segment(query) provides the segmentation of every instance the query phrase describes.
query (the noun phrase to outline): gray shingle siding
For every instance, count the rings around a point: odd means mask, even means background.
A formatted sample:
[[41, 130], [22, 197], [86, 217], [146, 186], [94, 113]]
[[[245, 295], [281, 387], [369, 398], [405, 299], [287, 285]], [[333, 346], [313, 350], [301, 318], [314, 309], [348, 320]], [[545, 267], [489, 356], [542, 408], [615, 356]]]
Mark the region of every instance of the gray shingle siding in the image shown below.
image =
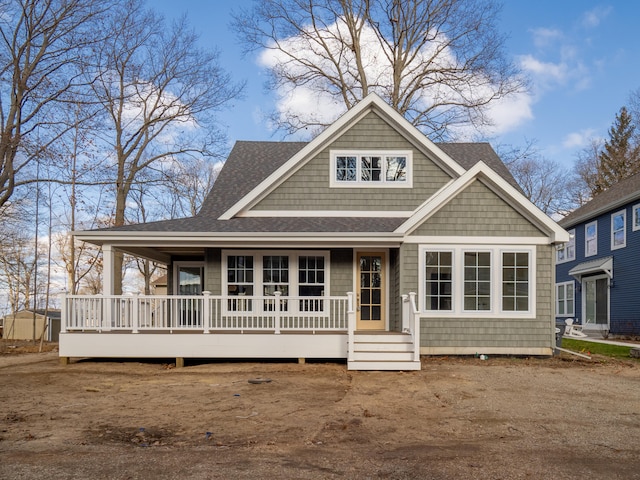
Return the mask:
[[450, 201], [441, 209], [413, 232], [413, 236], [428, 236], [432, 235], [449, 236], [464, 236], [468, 235], [477, 236], [546, 236], [529, 221], [481, 182], [476, 180], [466, 189]]

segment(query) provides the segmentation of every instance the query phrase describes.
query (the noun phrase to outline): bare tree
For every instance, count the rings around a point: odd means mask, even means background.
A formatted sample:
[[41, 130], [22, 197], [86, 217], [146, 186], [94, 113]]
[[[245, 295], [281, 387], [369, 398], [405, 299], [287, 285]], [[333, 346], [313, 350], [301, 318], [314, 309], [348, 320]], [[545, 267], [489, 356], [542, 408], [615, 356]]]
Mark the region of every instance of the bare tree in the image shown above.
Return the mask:
[[[215, 114], [240, 95], [243, 85], [232, 83], [229, 75], [219, 67], [217, 53], [203, 50], [197, 47], [197, 38], [184, 19], [168, 27], [162, 19], [149, 10], [138, 0], [126, 0], [111, 11], [110, 22], [104, 25], [105, 33], [109, 38], [95, 53], [98, 80], [93, 83], [94, 93], [102, 108], [106, 120], [103, 141], [114, 153], [110, 173], [115, 189], [113, 225], [120, 226], [126, 223], [125, 210], [131, 189], [142, 171], [152, 168], [160, 168], [163, 161], [183, 157], [217, 155], [224, 147], [224, 137], [216, 125]], [[121, 291], [121, 275], [115, 275], [115, 292]], [[116, 255], [116, 269], [122, 270], [122, 255]]]
[[568, 171], [564, 169], [556, 162], [542, 157], [533, 142], [528, 141], [524, 147], [504, 146], [498, 147], [499, 154], [522, 189], [525, 196], [549, 216], [565, 215], [575, 206], [567, 192], [567, 183]]
[[0, 5], [0, 206], [8, 203], [19, 183], [18, 175], [39, 156], [42, 149], [49, 148], [66, 129], [66, 125], [58, 121], [56, 111], [60, 104], [77, 94], [77, 89], [85, 81], [79, 77], [79, 64], [87, 46], [97, 41], [98, 37], [93, 30], [94, 22], [108, 7], [109, 3], [105, 0], [3, 0]]
[[[394, 108], [434, 140], [447, 140], [459, 126], [481, 127], [491, 124], [486, 109], [496, 101], [526, 88], [516, 68], [506, 60], [503, 50], [504, 38], [498, 32], [496, 26], [499, 8], [493, 0], [257, 0], [252, 8], [235, 12], [233, 24], [245, 46], [246, 52], [261, 50], [263, 63], [271, 70], [271, 87], [280, 93], [284, 106], [272, 116], [277, 126], [289, 134], [304, 129], [319, 130], [371, 92], [376, 92]], [[301, 114], [298, 103], [290, 98], [304, 91], [307, 103], [305, 112]]]

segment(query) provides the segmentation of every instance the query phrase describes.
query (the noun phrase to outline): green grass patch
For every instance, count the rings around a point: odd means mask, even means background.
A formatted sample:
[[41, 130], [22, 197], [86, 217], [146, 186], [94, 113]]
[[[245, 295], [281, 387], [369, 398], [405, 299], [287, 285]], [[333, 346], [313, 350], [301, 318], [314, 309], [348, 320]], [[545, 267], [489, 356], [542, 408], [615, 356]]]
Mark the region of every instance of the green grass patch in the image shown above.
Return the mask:
[[629, 359], [631, 347], [627, 347], [615, 345], [582, 341], [573, 339], [563, 338], [562, 341], [562, 348], [585, 354], [593, 354], [607, 356], [612, 358]]

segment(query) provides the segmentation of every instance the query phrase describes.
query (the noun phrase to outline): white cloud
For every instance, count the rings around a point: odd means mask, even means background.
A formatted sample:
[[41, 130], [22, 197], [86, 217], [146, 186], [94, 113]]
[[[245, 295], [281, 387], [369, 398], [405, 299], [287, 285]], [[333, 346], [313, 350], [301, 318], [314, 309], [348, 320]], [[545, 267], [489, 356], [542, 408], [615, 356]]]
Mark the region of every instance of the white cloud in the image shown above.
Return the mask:
[[581, 25], [586, 28], [595, 28], [609, 15], [612, 10], [611, 6], [604, 7], [599, 6], [583, 13], [581, 19]]
[[539, 48], [542, 48], [554, 45], [562, 38], [562, 32], [556, 29], [544, 28], [539, 28], [535, 29], [532, 29], [534, 45]]
[[[301, 35], [281, 40], [282, 48], [287, 54], [276, 48], [264, 50], [257, 60], [261, 66], [278, 71], [285, 71], [290, 78], [304, 75], [305, 81], [295, 87], [284, 81], [278, 88], [277, 110], [282, 118], [300, 118], [300, 125], [307, 123], [320, 125], [331, 123], [346, 110], [340, 94], [327, 92], [325, 75], [338, 75], [336, 67], [320, 43], [309, 39], [316, 38], [316, 32], [309, 32], [309, 36]], [[394, 52], [387, 51], [372, 28], [365, 26], [360, 35], [362, 57], [370, 91], [376, 92], [383, 98], [390, 98], [394, 74], [390, 59]], [[459, 104], [463, 95], [466, 101], [477, 101], [481, 103], [493, 94], [490, 78], [477, 78], [474, 85], [469, 85], [468, 79], [461, 79], [456, 88], [440, 83], [423, 88], [412, 100], [413, 110], [425, 110], [432, 104]], [[344, 46], [344, 38], [351, 38], [342, 18], [338, 19], [323, 31], [323, 45], [329, 45], [329, 49], [340, 62], [340, 73], [350, 87], [351, 102], [356, 102], [362, 95], [354, 52]], [[437, 38], [417, 53], [405, 70], [399, 89], [409, 86], [423, 70], [418, 66], [429, 63], [436, 69], [448, 70], [458, 62], [449, 48], [437, 49], [440, 43]], [[496, 106], [495, 117], [501, 119], [509, 117], [513, 122], [517, 118], [530, 116], [530, 109], [526, 106], [527, 102], [519, 99], [519, 108], [511, 110], [511, 114], [506, 116], [504, 107]], [[321, 69], [323, 75], [309, 76], [306, 64], [311, 64]]]
[[552, 84], [561, 84], [565, 82], [569, 75], [569, 69], [567, 65], [563, 63], [544, 62], [535, 58], [531, 55], [524, 55], [519, 58], [519, 63], [522, 69], [533, 77], [536, 84], [546, 87]]
[[573, 132], [566, 135], [562, 143], [563, 147], [568, 149], [583, 148], [589, 145], [596, 136], [596, 130], [592, 129], [587, 129], [577, 132]]
[[489, 109], [489, 115], [493, 122], [494, 126], [490, 128], [488, 133], [491, 135], [500, 135], [516, 129], [524, 123], [534, 118], [532, 107], [534, 99], [529, 93], [518, 93], [500, 100], [493, 104]]

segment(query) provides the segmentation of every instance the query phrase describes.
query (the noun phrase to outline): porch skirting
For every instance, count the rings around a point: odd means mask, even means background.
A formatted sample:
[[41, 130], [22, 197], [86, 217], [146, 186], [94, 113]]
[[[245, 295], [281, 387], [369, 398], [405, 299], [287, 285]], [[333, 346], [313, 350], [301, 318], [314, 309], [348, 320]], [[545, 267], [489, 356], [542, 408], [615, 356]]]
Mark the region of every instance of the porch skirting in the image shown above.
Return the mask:
[[225, 333], [221, 334], [185, 333], [174, 334], [162, 333], [150, 333], [138, 334], [110, 332], [106, 333], [79, 333], [68, 332], [60, 334], [59, 347], [59, 357], [68, 357], [159, 358], [309, 358], [346, 359], [348, 355], [347, 332], [334, 333], [308, 334], [284, 333], [279, 335], [255, 333]]

